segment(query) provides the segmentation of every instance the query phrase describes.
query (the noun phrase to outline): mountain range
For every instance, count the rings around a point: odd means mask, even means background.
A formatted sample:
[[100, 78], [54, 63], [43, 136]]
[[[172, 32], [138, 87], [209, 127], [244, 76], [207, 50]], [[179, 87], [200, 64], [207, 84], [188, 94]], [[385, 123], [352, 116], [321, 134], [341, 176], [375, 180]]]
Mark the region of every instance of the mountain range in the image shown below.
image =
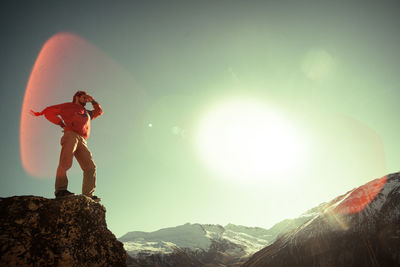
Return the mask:
[[242, 264], [248, 260], [250, 256], [270, 244], [276, 239], [278, 235], [293, 229], [316, 216], [315, 208], [296, 218], [283, 220], [269, 229], [265, 229], [260, 227], [252, 227], [230, 224], [225, 226], [209, 224], [192, 224], [188, 223], [179, 226], [161, 229], [153, 232], [142, 232], [138, 231], [130, 232], [117, 239], [122, 242], [129, 256], [139, 261], [142, 265], [153, 266], [154, 261], [163, 262], [168, 261], [172, 257], [176, 258], [176, 253], [200, 262], [201, 267], [205, 264], [216, 264], [216, 266], [230, 266]]
[[190, 258], [198, 260], [203, 263], [210, 263], [233, 264], [239, 262], [244, 262], [251, 255], [263, 248], [270, 243], [271, 235], [267, 230], [262, 228], [238, 226], [230, 224], [224, 227], [220, 225], [202, 224], [188, 224], [175, 227], [167, 228], [148, 233], [144, 232], [130, 232], [118, 239], [124, 244], [125, 249], [130, 256], [142, 261], [150, 256], [156, 254], [169, 255], [177, 253], [183, 250]]
[[119, 238], [132, 261], [142, 266], [252, 266], [269, 266], [273, 267], [294, 266], [322, 266], [326, 267], [353, 266], [400, 266], [400, 173], [394, 173], [372, 181], [309, 210], [297, 218], [283, 220], [269, 229], [242, 226], [229, 224], [225, 226], [205, 224], [187, 224], [175, 227], [167, 228], [152, 232], [130, 232]]

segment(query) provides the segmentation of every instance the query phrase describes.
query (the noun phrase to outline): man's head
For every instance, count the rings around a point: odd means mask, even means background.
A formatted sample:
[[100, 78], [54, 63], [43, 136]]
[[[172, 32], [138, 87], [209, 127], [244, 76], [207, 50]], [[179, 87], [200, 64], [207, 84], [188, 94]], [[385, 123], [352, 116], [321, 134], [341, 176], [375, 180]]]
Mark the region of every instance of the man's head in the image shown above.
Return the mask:
[[84, 91], [78, 91], [74, 94], [73, 99], [73, 101], [71, 102], [78, 104], [82, 104], [80, 105], [85, 106], [87, 101], [86, 98], [87, 93]]

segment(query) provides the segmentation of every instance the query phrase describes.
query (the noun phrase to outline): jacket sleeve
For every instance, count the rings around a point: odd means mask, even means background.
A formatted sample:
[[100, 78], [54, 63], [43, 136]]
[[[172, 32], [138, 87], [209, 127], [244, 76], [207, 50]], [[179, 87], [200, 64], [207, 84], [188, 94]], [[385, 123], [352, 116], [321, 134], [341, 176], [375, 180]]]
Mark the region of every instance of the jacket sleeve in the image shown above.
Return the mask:
[[59, 105], [50, 106], [46, 108], [41, 112], [45, 115], [46, 119], [55, 124], [58, 125], [63, 122], [61, 118], [59, 116], [61, 113], [63, 103]]
[[88, 111], [90, 115], [92, 120], [102, 115], [103, 113], [103, 111], [101, 107], [98, 102], [94, 101], [91, 102], [94, 108], [94, 110], [90, 110]]

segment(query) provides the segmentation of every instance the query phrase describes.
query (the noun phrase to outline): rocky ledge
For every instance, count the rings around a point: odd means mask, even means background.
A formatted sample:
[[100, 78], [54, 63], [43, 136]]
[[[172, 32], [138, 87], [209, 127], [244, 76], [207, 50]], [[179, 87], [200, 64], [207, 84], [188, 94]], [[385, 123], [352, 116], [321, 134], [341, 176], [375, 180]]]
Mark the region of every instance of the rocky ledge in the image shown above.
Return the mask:
[[126, 266], [126, 254], [122, 243], [118, 241], [112, 232], [107, 229], [105, 218], [106, 207], [84, 196], [77, 196], [60, 199], [50, 199], [34, 196], [16, 196], [7, 198], [0, 198], [0, 262], [5, 266]]

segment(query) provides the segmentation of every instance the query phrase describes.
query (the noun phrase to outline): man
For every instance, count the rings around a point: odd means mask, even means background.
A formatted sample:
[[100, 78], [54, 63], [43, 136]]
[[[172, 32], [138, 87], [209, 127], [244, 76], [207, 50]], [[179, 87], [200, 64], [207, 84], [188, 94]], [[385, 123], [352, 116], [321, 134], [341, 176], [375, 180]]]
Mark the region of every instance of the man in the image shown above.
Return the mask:
[[[90, 121], [102, 115], [103, 111], [100, 106], [93, 98], [84, 91], [77, 91], [73, 97], [73, 101], [57, 105], [47, 107], [41, 112], [35, 112], [31, 109], [31, 114], [35, 116], [45, 115], [46, 119], [55, 124], [63, 128], [64, 134], [61, 139], [61, 150], [59, 163], [56, 174], [55, 189], [55, 198], [59, 198], [76, 195], [67, 190], [68, 185], [67, 170], [71, 168], [74, 155], [83, 171], [82, 194], [93, 199], [94, 201], [98, 202], [101, 200], [97, 196], [93, 195], [96, 185], [96, 166], [92, 158], [92, 155], [87, 146], [87, 140], [90, 134]], [[91, 102], [94, 110], [86, 110], [85, 106], [87, 102]]]

